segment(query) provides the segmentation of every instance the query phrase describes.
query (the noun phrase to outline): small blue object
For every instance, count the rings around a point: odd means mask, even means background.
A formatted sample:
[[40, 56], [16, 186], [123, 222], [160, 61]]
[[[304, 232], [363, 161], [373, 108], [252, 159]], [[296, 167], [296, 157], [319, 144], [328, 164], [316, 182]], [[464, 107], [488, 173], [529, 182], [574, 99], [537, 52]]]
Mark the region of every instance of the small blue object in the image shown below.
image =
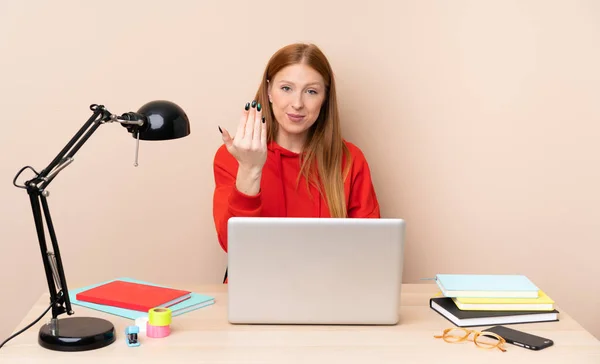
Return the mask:
[[139, 327], [137, 326], [130, 326], [126, 327], [125, 332], [126, 338], [125, 338], [127, 345], [131, 347], [140, 346], [140, 344], [138, 340]]

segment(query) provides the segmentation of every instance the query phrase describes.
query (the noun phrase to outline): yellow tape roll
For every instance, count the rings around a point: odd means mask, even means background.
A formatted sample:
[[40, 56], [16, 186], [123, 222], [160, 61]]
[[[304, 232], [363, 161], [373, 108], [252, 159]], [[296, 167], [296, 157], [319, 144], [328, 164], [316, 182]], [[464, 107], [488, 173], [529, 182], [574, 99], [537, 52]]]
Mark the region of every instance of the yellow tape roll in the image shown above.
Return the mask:
[[158, 308], [153, 308], [149, 310], [148, 323], [153, 326], [166, 326], [170, 325], [172, 316], [172, 312], [169, 308], [165, 308], [157, 307]]

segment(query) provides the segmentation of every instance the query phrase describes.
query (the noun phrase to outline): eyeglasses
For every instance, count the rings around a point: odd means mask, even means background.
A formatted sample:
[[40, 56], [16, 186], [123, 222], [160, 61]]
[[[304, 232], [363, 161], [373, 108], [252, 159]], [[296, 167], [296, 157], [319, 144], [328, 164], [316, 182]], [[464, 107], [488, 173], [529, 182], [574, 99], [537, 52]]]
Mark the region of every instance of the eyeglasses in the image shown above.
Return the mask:
[[[460, 343], [466, 341], [466, 340], [473, 341], [477, 347], [485, 349], [492, 349], [497, 348], [503, 352], [507, 351], [503, 347], [507, 340], [496, 334], [491, 332], [483, 332], [461, 328], [448, 328], [443, 331], [442, 335], [434, 335], [434, 338], [440, 338], [449, 343]], [[471, 340], [471, 334], [474, 334], [473, 338]]]

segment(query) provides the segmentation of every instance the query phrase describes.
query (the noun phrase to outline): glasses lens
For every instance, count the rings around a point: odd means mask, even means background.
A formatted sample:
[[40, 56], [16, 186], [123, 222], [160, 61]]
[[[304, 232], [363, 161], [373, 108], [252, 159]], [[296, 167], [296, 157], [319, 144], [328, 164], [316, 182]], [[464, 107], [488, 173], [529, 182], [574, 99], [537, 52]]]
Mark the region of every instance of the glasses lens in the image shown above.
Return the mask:
[[456, 342], [463, 341], [468, 335], [468, 331], [465, 330], [460, 328], [457, 328], [450, 330], [446, 333], [444, 337], [445, 341], [450, 342]]
[[481, 347], [486, 348], [491, 348], [495, 347], [499, 345], [499, 339], [491, 335], [486, 335], [485, 333], [476, 337], [476, 344]]

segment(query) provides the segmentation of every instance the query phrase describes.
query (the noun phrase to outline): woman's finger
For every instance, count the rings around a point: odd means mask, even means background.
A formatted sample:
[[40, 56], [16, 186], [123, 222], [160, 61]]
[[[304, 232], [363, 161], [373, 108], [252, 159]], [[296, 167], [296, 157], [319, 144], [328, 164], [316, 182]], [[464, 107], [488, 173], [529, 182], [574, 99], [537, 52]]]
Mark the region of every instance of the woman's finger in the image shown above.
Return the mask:
[[261, 122], [261, 145], [264, 147], [266, 147], [267, 141], [267, 126], [266, 121], [264, 116], [263, 115]]
[[244, 139], [251, 140], [253, 139], [254, 120], [256, 112], [256, 105], [257, 107], [256, 101], [252, 101], [252, 103], [250, 109], [248, 113], [245, 129]]
[[233, 138], [232, 140], [231, 136], [227, 130], [223, 128], [222, 131], [222, 137], [223, 141], [227, 148], [231, 147], [233, 143]]
[[253, 124], [254, 124], [253, 139], [254, 141], [259, 142], [260, 142], [261, 136], [262, 116], [262, 109], [260, 104], [258, 104], [257, 107]]
[[239, 139], [243, 139], [245, 132], [246, 122], [248, 118], [248, 111], [250, 107], [250, 103], [246, 103], [245, 107], [240, 118], [240, 119], [236, 133], [236, 137]]

